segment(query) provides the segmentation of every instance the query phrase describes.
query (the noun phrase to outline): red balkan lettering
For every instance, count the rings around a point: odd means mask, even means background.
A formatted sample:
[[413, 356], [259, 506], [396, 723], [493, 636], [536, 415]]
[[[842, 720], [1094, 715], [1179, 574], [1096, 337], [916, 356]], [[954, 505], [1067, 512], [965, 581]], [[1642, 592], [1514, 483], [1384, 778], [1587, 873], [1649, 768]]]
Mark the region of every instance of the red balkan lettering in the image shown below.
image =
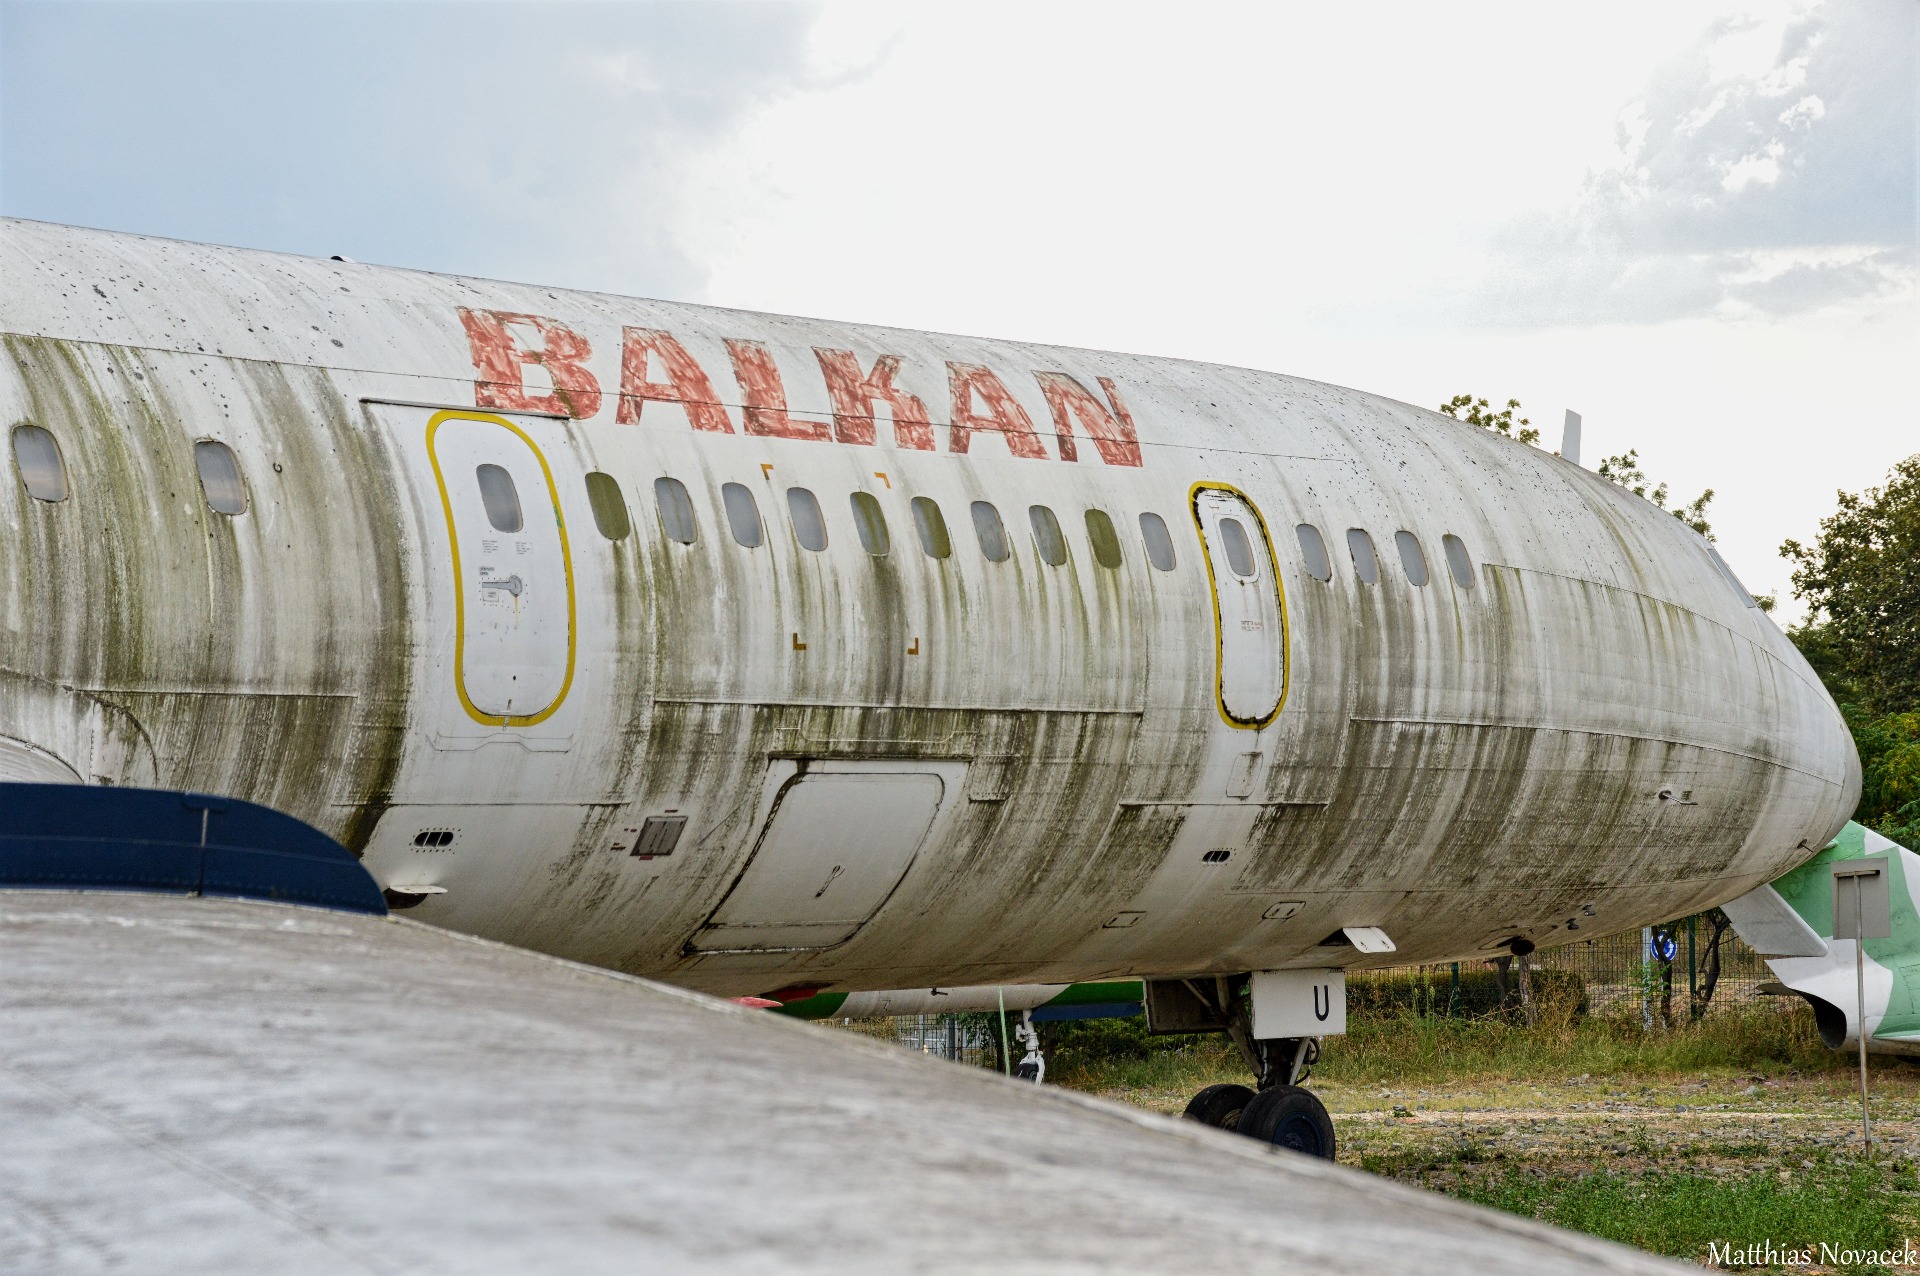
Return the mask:
[[902, 361], [898, 355], [878, 355], [869, 374], [861, 375], [858, 357], [851, 351], [814, 348], [833, 407], [835, 437], [839, 442], [872, 445], [876, 440], [876, 419], [872, 405], [883, 402], [890, 407], [896, 441], [900, 447], [933, 451], [934, 439], [928, 411], [920, 398], [896, 385], [895, 379]]
[[831, 441], [831, 427], [824, 421], [794, 420], [790, 415], [782, 381], [771, 352], [762, 342], [726, 338], [725, 343], [743, 398], [743, 422], [746, 433], [750, 434], [816, 441]]
[[[995, 373], [983, 366], [949, 361], [948, 365], [951, 407], [950, 453], [968, 453], [971, 433], [979, 431], [996, 431], [1002, 435], [1011, 453], [1023, 458], [1046, 459], [1046, 454], [1027, 412], [1014, 398]], [[978, 414], [973, 407], [976, 394], [987, 407], [986, 415]]]
[[[457, 312], [467, 333], [476, 374], [475, 394], [476, 406], [553, 413], [580, 419], [591, 418], [601, 409], [602, 391], [586, 363], [592, 354], [588, 340], [561, 323], [529, 314], [460, 307]], [[528, 365], [543, 367], [553, 387], [550, 394], [529, 393], [523, 373]], [[539, 346], [525, 344], [512, 331], [517, 328], [538, 333]]]
[[[696, 360], [672, 334], [662, 330], [630, 327], [623, 329], [620, 391], [615, 420], [624, 424], [638, 424], [646, 401], [657, 401], [682, 405], [692, 428], [733, 434], [733, 427], [708, 378]], [[650, 379], [650, 359], [658, 357], [668, 379], [660, 383]]]
[[1104, 463], [1110, 465], [1140, 467], [1143, 462], [1134, 422], [1113, 381], [1105, 376], [1097, 379], [1111, 405], [1111, 409], [1069, 374], [1036, 370], [1035, 376], [1047, 400], [1056, 431], [1058, 450], [1062, 460], [1077, 461], [1077, 448], [1073, 433], [1073, 418], [1077, 417], [1085, 426]]

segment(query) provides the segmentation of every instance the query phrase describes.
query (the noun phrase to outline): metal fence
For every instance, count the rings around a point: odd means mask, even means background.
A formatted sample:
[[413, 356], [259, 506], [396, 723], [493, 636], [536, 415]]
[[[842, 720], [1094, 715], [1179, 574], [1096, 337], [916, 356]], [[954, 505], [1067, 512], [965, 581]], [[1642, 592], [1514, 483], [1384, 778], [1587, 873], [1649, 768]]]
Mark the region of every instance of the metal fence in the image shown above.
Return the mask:
[[832, 1021], [839, 1026], [931, 1055], [972, 1065], [1000, 1069], [1002, 1062], [997, 1042], [983, 1015], [970, 1014], [928, 1014], [873, 1019]]
[[[1534, 971], [1562, 971], [1580, 976], [1589, 1014], [1644, 1017], [1659, 1008], [1671, 988], [1670, 1019], [1685, 1019], [1706, 981], [1711, 924], [1701, 915], [1651, 928], [1539, 950], [1528, 959]], [[1802, 1004], [1795, 998], [1772, 999], [1762, 988], [1774, 979], [1764, 960], [1729, 928], [1721, 937], [1719, 947], [1720, 972], [1706, 1014], [1763, 1005], [1785, 1009]], [[1436, 987], [1431, 1002], [1438, 1014], [1460, 1001], [1446, 995], [1456, 971], [1485, 969], [1493, 963], [1474, 962], [1395, 967], [1377, 973], [1381, 976], [1413, 976]]]
[[[1534, 971], [1564, 971], [1580, 977], [1589, 1014], [1683, 1023], [1705, 982], [1711, 927], [1704, 917], [1690, 917], [1658, 927], [1539, 950], [1528, 959]], [[986, 1016], [946, 1014], [835, 1021], [835, 1025], [943, 1058], [991, 1068], [1001, 1067], [997, 1043]], [[1802, 1005], [1798, 998], [1769, 996], [1762, 988], [1774, 980], [1764, 960], [1729, 928], [1719, 944], [1720, 973], [1706, 1014], [1715, 1015], [1756, 1006], [1786, 1010]], [[1422, 1014], [1472, 1014], [1459, 996], [1449, 996], [1449, 987], [1458, 987], [1457, 973], [1483, 970], [1491, 964], [1474, 961], [1397, 967], [1354, 975], [1354, 980], [1408, 977], [1425, 984], [1428, 995], [1419, 999]], [[1663, 933], [1672, 946], [1659, 942]]]

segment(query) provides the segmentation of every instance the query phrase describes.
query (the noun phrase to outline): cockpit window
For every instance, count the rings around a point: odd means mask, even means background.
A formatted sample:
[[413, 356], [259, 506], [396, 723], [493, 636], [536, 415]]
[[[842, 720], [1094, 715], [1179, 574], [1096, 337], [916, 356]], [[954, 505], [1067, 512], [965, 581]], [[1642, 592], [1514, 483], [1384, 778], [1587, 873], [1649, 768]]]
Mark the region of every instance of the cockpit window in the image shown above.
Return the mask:
[[[249, 502], [236, 457], [226, 444], [213, 440], [199, 440], [194, 446], [196, 464], [208, 505], [214, 512], [226, 515], [239, 515], [246, 511]], [[518, 504], [516, 498], [514, 505], [516, 522], [514, 530], [518, 530]], [[482, 470], [499, 468], [482, 465]], [[511, 479], [507, 478], [508, 488], [511, 493]], [[482, 484], [484, 494], [485, 481], [483, 477]]]
[[69, 495], [69, 487], [60, 450], [54, 436], [44, 428], [29, 424], [20, 424], [13, 429], [12, 438], [15, 460], [23, 483], [30, 496], [40, 501], [53, 503], [66, 500]]

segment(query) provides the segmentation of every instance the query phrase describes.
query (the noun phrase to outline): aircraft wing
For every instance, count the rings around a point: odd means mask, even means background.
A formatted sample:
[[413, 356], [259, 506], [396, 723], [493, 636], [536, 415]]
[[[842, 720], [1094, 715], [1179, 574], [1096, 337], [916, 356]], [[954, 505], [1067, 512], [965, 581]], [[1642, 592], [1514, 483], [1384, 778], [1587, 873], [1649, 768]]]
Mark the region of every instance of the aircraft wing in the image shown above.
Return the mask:
[[979, 1271], [1655, 1272], [1681, 1269], [1618, 1246], [1474, 1207], [1222, 1133], [1047, 1087], [1040, 1088], [687, 992], [398, 919], [242, 900], [130, 894], [0, 891], [0, 1130], [0, 1269], [15, 1271], [517, 1273]]

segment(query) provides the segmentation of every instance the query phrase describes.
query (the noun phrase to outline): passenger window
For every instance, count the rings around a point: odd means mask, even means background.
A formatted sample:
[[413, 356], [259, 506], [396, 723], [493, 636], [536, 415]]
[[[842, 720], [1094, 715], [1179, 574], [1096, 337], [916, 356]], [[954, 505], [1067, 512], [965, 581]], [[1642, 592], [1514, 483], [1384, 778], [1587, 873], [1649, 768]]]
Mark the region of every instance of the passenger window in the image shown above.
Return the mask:
[[12, 431], [13, 448], [17, 467], [26, 490], [34, 499], [51, 503], [65, 501], [70, 494], [61, 454], [54, 436], [44, 428], [29, 424], [21, 424]]
[[1158, 514], [1146, 512], [1139, 515], [1139, 523], [1148, 560], [1156, 570], [1172, 571], [1176, 566], [1175, 550], [1165, 522]]
[[[214, 512], [226, 515], [243, 514], [247, 508], [247, 495], [235, 456], [227, 445], [213, 440], [200, 440], [195, 443], [195, 459], [207, 503]], [[518, 530], [517, 499], [514, 503], [516, 522], [514, 530]]]
[[1357, 577], [1364, 583], [1371, 585], [1378, 584], [1378, 565], [1371, 536], [1363, 529], [1350, 527], [1347, 532], [1347, 541], [1354, 564]]
[[1103, 510], [1089, 508], [1086, 512], [1085, 519], [1088, 537], [1096, 563], [1107, 568], [1119, 568], [1122, 562], [1121, 549], [1117, 534], [1110, 518]]
[[1065, 541], [1056, 517], [1049, 507], [1038, 505], [1030, 506], [1030, 522], [1036, 545], [1043, 561], [1051, 566], [1062, 566], [1067, 561], [1067, 551]]
[[1428, 582], [1428, 570], [1422, 549], [1415, 535], [1409, 531], [1401, 530], [1395, 534], [1396, 546], [1408, 579], [1414, 586], [1425, 586]]
[[660, 477], [655, 480], [654, 491], [663, 532], [671, 541], [691, 545], [696, 541], [697, 533], [693, 508], [688, 491], [679, 480], [669, 477]]
[[850, 498], [854, 519], [863, 547], [870, 556], [885, 557], [890, 553], [890, 538], [883, 511], [877, 499], [868, 492], [854, 492]]
[[972, 503], [971, 514], [979, 546], [984, 557], [993, 562], [1005, 562], [1011, 553], [1004, 527], [996, 508], [989, 502], [977, 501]]
[[1448, 533], [1443, 538], [1443, 548], [1452, 577], [1460, 588], [1471, 589], [1475, 583], [1474, 566], [1464, 542], [1458, 536]]
[[1296, 534], [1304, 559], [1307, 571], [1314, 578], [1323, 581], [1329, 581], [1332, 574], [1330, 559], [1322, 536], [1315, 525], [1303, 523], [1296, 526]]
[[626, 539], [631, 530], [630, 519], [623, 495], [616, 480], [604, 472], [589, 472], [585, 478], [589, 504], [599, 531], [607, 539], [615, 541]]
[[1252, 546], [1246, 530], [1239, 520], [1229, 517], [1220, 519], [1219, 527], [1222, 545], [1230, 570], [1238, 577], [1249, 579], [1255, 576], [1255, 563]]
[[722, 486], [723, 504], [731, 532], [737, 543], [746, 548], [759, 547], [763, 541], [763, 528], [753, 495], [745, 486], [737, 483], [727, 483]]
[[827, 545], [827, 534], [821, 509], [813, 493], [808, 489], [794, 487], [787, 490], [787, 498], [792, 525], [797, 539], [803, 548], [816, 552], [823, 551]]
[[939, 506], [931, 497], [915, 497], [911, 502], [916, 528], [923, 550], [927, 556], [937, 559], [947, 559], [951, 554], [951, 545], [948, 530]]

